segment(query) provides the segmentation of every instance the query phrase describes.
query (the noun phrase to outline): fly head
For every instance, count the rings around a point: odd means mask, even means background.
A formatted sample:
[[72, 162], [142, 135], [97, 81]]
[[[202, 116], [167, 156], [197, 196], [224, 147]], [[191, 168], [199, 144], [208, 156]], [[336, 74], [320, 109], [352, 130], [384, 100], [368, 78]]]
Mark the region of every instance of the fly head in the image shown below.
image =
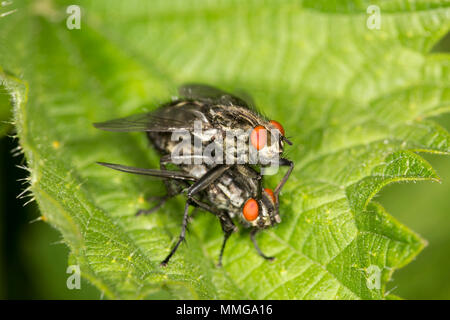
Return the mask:
[[252, 198], [248, 199], [244, 204], [242, 208], [242, 217], [246, 224], [253, 227], [260, 229], [265, 229], [273, 226], [281, 222], [281, 219], [279, 215], [278, 208], [274, 194], [272, 190], [267, 188], [263, 190], [261, 199], [259, 200]]

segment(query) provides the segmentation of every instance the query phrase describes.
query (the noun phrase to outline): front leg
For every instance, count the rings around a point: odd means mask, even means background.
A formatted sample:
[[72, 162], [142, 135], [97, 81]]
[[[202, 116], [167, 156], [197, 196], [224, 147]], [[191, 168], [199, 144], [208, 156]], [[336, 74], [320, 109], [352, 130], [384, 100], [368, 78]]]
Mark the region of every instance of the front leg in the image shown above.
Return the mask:
[[255, 228], [250, 232], [250, 237], [253, 243], [256, 250], [261, 257], [267, 260], [273, 261], [276, 258], [271, 256], [266, 256], [261, 250], [258, 245], [255, 238], [256, 233], [260, 230]]
[[217, 165], [211, 169], [206, 173], [198, 180], [188, 188], [187, 194], [188, 198], [191, 198], [196, 194], [200, 192], [206, 188], [218, 178], [228, 170], [231, 166], [231, 165], [230, 165], [221, 164]]
[[280, 192], [282, 188], [288, 179], [293, 170], [294, 166], [294, 163], [290, 160], [283, 158], [281, 158], [280, 161], [280, 166], [289, 166], [289, 168], [285, 175], [284, 176], [275, 189], [274, 192], [275, 197], [277, 205], [279, 203], [278, 198]]

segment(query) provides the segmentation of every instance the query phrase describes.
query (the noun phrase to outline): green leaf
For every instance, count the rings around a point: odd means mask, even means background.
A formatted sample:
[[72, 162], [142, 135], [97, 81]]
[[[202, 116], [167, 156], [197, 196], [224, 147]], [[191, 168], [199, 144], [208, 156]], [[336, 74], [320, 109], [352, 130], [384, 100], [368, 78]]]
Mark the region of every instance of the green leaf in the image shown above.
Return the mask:
[[11, 125], [10, 120], [11, 120], [12, 112], [10, 103], [9, 99], [10, 97], [7, 91], [4, 87], [4, 86], [0, 84], [0, 138], [7, 134], [10, 129], [11, 129]]
[[[450, 55], [430, 54], [429, 50], [450, 28], [448, 1], [284, 1], [256, 1], [245, 4], [239, 1], [133, 1], [84, 1], [82, 9], [81, 30], [68, 30], [65, 25], [67, 1], [33, 1], [14, 4], [19, 10], [0, 19], [0, 66], [17, 75], [18, 81], [1, 73], [0, 77], [13, 98], [16, 127], [30, 169], [30, 189], [39, 204], [44, 219], [60, 231], [71, 252], [70, 264], [79, 264], [83, 275], [110, 298], [313, 299], [369, 299], [394, 298], [385, 287], [394, 270], [410, 262], [425, 245], [425, 241], [391, 217], [373, 198], [382, 187], [391, 182], [428, 180], [440, 181], [433, 169], [417, 152], [449, 153], [450, 134], [428, 118], [450, 110]], [[163, 184], [99, 167], [95, 161], [105, 161], [152, 168], [158, 167], [158, 154], [149, 148], [144, 135], [99, 132], [90, 123], [151, 109], [176, 94], [176, 86], [188, 81], [203, 82], [227, 89], [244, 89], [251, 94], [264, 113], [281, 122], [294, 142], [288, 153], [296, 168], [281, 197], [282, 224], [257, 236], [266, 253], [278, 257], [272, 264], [257, 256], [245, 230], [233, 235], [226, 249], [223, 268], [215, 268], [222, 237], [219, 222], [210, 214], [199, 212], [191, 224], [186, 245], [182, 245], [167, 268], [157, 266], [173, 245], [180, 227], [184, 198], [174, 199], [152, 216], [135, 218], [134, 213], [144, 205], [143, 198], [164, 192]], [[371, 3], [381, 7], [381, 30], [368, 30], [366, 9]], [[275, 177], [267, 180], [268, 185], [275, 185]]]

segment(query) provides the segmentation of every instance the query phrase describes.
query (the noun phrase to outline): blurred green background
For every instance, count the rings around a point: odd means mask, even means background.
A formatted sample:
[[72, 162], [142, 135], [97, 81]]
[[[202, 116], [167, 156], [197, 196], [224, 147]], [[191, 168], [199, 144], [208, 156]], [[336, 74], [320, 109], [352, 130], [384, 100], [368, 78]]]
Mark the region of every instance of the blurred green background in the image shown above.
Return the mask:
[[[102, 299], [101, 293], [86, 281], [82, 281], [80, 290], [70, 290], [66, 287], [68, 259], [68, 248], [61, 242], [60, 233], [41, 221], [32, 222], [39, 216], [35, 202], [23, 207], [27, 199], [15, 199], [24, 188], [18, 180], [26, 177], [26, 172], [18, 167], [24, 161], [22, 155], [12, 157], [12, 150], [17, 147], [17, 140], [3, 135], [9, 126], [1, 122], [0, 129], [0, 201], [0, 299]], [[388, 291], [406, 299], [450, 299], [450, 162], [447, 157], [435, 155], [425, 155], [426, 159], [432, 164], [442, 179], [442, 184], [427, 182], [390, 185], [383, 190], [377, 198], [393, 216], [426, 239], [429, 244], [415, 261], [394, 274], [393, 280], [388, 286]], [[9, 99], [4, 90], [0, 85], [0, 119], [7, 119], [10, 105]], [[434, 52], [450, 52], [450, 35], [448, 35], [435, 47]], [[445, 128], [450, 129], [450, 114], [436, 119]]]
[[[450, 198], [450, 161], [445, 157], [437, 155], [424, 155], [425, 159], [431, 163], [441, 178], [443, 183], [423, 182], [391, 185], [382, 190], [377, 200], [381, 202], [389, 213], [419, 234], [428, 241], [428, 245], [412, 263], [394, 273], [392, 282], [388, 286], [394, 294], [406, 299], [450, 299]], [[450, 128], [450, 115], [435, 120], [448, 129]]]

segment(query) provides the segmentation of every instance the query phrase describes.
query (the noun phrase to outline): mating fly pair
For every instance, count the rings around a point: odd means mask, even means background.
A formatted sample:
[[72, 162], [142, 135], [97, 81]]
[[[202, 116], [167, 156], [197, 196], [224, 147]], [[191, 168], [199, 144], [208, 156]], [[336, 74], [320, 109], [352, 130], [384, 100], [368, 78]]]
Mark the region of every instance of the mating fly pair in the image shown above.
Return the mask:
[[[187, 198], [183, 218], [182, 229], [178, 240], [167, 257], [162, 261], [161, 265], [166, 265], [184, 239], [188, 220], [188, 206], [198, 207], [212, 213], [218, 217], [224, 234], [224, 238], [219, 257], [220, 266], [227, 238], [237, 229], [233, 222], [233, 218], [237, 218], [244, 226], [252, 228], [250, 235], [258, 253], [265, 259], [274, 259], [263, 254], [256, 243], [254, 236], [257, 231], [273, 226], [281, 221], [278, 210], [279, 203], [278, 196], [293, 169], [293, 162], [282, 157], [284, 143], [292, 144], [285, 136], [284, 128], [276, 121], [266, 119], [255, 110], [252, 103], [223, 91], [206, 85], [190, 84], [179, 88], [180, 98], [166, 104], [151, 112], [93, 124], [97, 129], [122, 132], [139, 131], [146, 132], [150, 143], [161, 153], [160, 170], [138, 168], [115, 164], [100, 162], [100, 164], [119, 171], [162, 178], [167, 188], [167, 195], [161, 198], [159, 204], [150, 210], [141, 210], [137, 213], [150, 213], [160, 207], [170, 197], [186, 192]], [[247, 162], [231, 163], [217, 160], [213, 151], [210, 156], [199, 155], [207, 158], [199, 162], [198, 154], [190, 148], [182, 156], [184, 161], [180, 162], [174, 155], [179, 150], [180, 142], [173, 138], [175, 133], [188, 132], [204, 147], [212, 146], [227, 158], [232, 157], [246, 150], [254, 150], [258, 155], [256, 163], [249, 162], [251, 157], [245, 157]], [[270, 163], [290, 167], [273, 191], [262, 187], [262, 175], [251, 164], [264, 168]], [[245, 149], [229, 149], [226, 142], [226, 133], [238, 129], [247, 132]], [[197, 134], [194, 127], [199, 123], [207, 130], [212, 130], [212, 134]], [[177, 170], [168, 170], [168, 164], [176, 165]]]

